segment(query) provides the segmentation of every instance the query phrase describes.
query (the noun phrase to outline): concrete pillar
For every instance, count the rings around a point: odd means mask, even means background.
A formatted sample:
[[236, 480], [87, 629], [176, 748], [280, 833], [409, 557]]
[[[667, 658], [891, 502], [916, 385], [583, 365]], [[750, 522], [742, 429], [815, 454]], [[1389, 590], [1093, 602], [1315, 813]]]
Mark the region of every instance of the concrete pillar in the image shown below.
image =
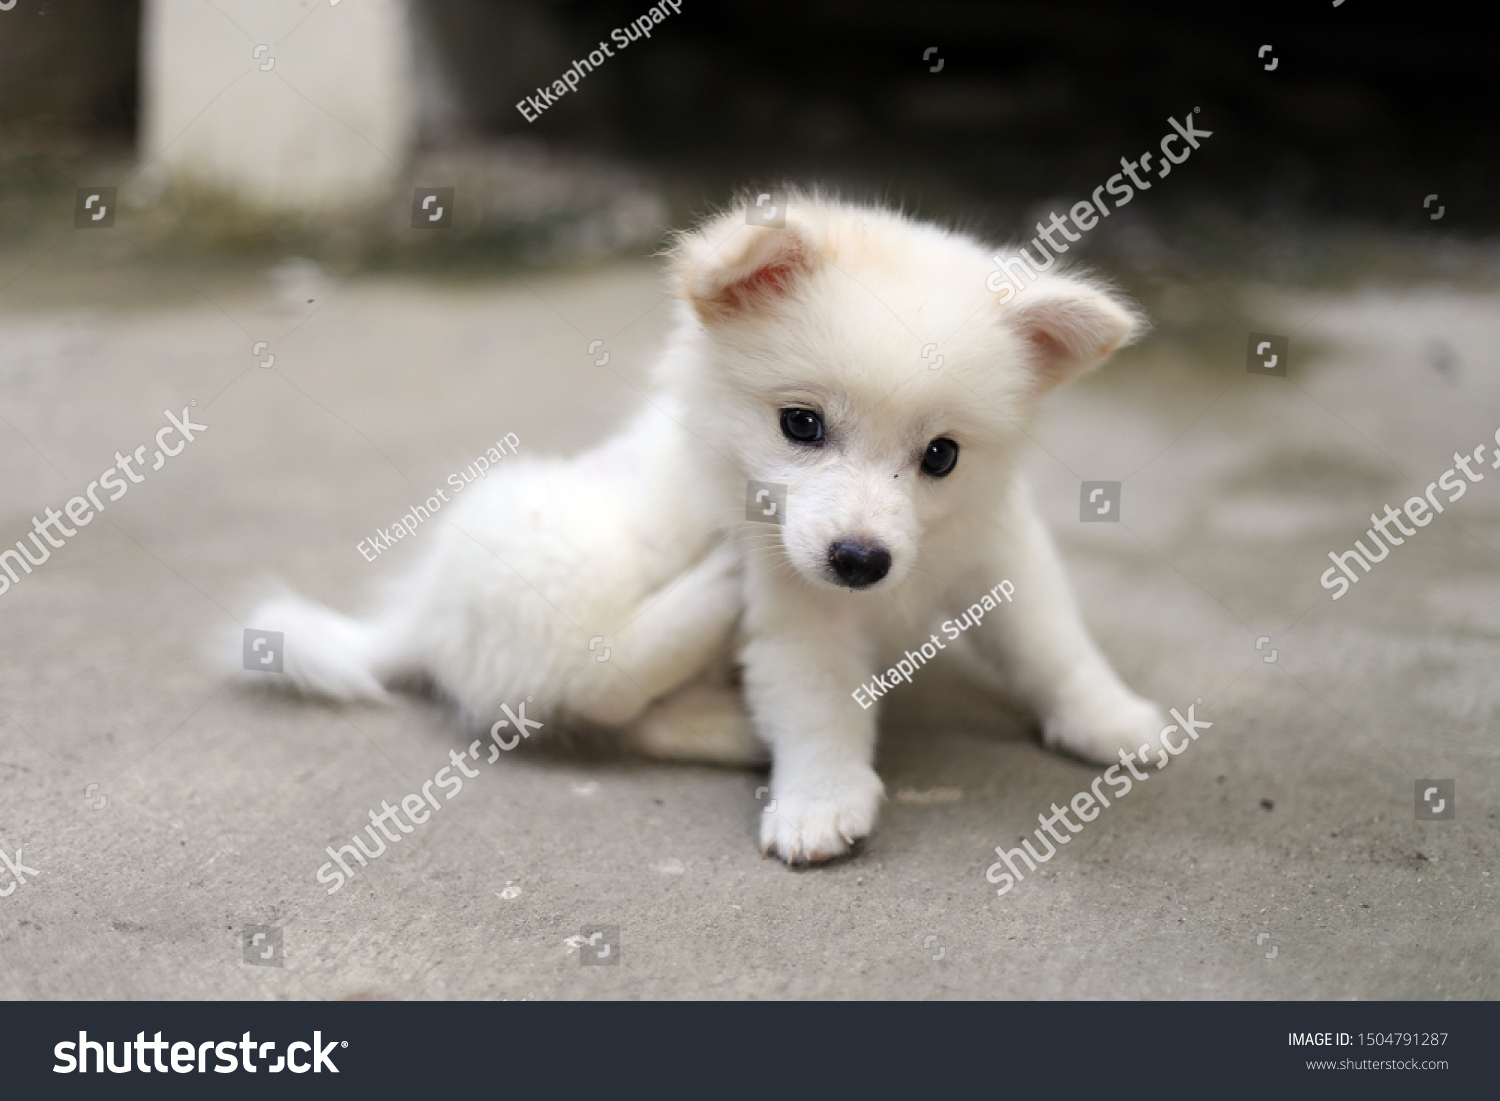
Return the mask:
[[412, 45], [406, 0], [145, 0], [142, 24], [142, 104], [140, 154], [145, 182], [196, 182], [227, 191], [248, 204], [277, 210], [310, 213], [383, 201], [405, 166], [414, 143], [417, 110]]

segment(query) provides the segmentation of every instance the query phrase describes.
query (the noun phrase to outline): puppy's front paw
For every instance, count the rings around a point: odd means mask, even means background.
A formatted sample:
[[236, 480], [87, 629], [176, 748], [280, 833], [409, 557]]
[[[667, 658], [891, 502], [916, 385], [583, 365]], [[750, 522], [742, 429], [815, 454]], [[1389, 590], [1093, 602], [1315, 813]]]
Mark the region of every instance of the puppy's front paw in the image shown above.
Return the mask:
[[1047, 748], [1069, 754], [1097, 764], [1118, 764], [1120, 750], [1134, 754], [1145, 744], [1153, 755], [1160, 742], [1160, 733], [1167, 723], [1159, 705], [1128, 693], [1111, 692], [1088, 695], [1062, 706], [1044, 721], [1043, 740]]
[[772, 792], [777, 808], [762, 815], [761, 842], [763, 855], [775, 854], [792, 866], [822, 863], [846, 854], [853, 844], [869, 834], [876, 821], [879, 803], [884, 795], [883, 784], [872, 769], [865, 767], [839, 775], [836, 779], [810, 783], [780, 785]]

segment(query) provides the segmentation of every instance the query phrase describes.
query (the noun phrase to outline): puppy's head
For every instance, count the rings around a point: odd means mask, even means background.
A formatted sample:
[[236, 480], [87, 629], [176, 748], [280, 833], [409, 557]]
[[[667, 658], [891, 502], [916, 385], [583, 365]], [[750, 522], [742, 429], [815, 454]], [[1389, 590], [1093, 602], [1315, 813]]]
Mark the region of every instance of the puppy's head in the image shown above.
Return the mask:
[[923, 555], [942, 556], [986, 535], [984, 521], [1008, 486], [1012, 460], [1037, 397], [1059, 383], [1097, 365], [1136, 333], [1137, 317], [1098, 284], [1045, 272], [1018, 293], [998, 294], [986, 288], [994, 265], [978, 241], [886, 210], [794, 193], [788, 203], [785, 229], [748, 225], [744, 203], [678, 239], [671, 255], [674, 290], [685, 304], [684, 337], [665, 365], [666, 383], [682, 400], [689, 430], [731, 462], [733, 477], [787, 487], [785, 514], [774, 532], [795, 570], [815, 585], [860, 589], [898, 585]]

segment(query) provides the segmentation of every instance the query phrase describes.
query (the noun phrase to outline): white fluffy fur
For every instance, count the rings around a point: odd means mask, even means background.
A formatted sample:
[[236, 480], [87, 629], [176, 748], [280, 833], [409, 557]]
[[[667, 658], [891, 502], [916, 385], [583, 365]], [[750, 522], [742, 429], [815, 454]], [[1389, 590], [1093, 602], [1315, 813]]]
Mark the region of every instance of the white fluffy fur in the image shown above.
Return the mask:
[[[1026, 422], [1049, 387], [1096, 365], [1136, 333], [1136, 317], [1099, 285], [1049, 272], [1002, 306], [985, 286], [992, 252], [970, 238], [881, 209], [794, 195], [784, 230], [748, 226], [742, 205], [679, 237], [670, 260], [679, 313], [649, 408], [616, 438], [573, 461], [511, 460], [454, 504], [420, 568], [369, 618], [360, 622], [288, 597], [257, 610], [251, 626], [286, 632], [286, 677], [300, 689], [341, 699], [385, 697], [384, 686], [408, 674], [425, 675], [485, 723], [528, 696], [546, 717], [573, 716], [620, 728], [633, 745], [655, 755], [745, 762], [772, 753], [774, 812], [762, 815], [762, 846], [792, 863], [836, 858], [873, 828], [884, 789], [873, 768], [877, 708], [862, 710], [850, 692], [1006, 577], [1015, 585], [1015, 601], [964, 636], [1036, 712], [1048, 745], [1100, 763], [1155, 740], [1164, 723], [1157, 707], [1128, 691], [1093, 644], [1079, 618], [1061, 565], [1017, 471]], [[889, 574], [865, 590], [845, 588], [829, 571], [829, 545], [844, 538], [882, 544], [892, 554]], [[784, 526], [747, 522], [744, 512], [747, 479], [790, 486]], [[791, 404], [821, 412], [828, 438], [820, 449], [791, 444], [780, 431], [780, 411]], [[957, 468], [940, 480], [918, 470], [927, 442], [942, 435], [960, 444]], [[743, 697], [724, 673], [732, 658], [743, 666]], [[934, 371], [920, 352], [935, 341], [944, 363]]]

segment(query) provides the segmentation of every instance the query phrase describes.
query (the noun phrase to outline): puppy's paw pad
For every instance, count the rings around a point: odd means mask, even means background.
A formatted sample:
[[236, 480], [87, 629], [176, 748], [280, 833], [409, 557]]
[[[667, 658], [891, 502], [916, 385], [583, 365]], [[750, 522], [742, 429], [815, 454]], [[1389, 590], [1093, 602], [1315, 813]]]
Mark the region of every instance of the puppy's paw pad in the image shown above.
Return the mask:
[[868, 776], [786, 792], [775, 791], [776, 810], [762, 815], [761, 845], [763, 854], [773, 854], [792, 865], [823, 863], [847, 854], [854, 844], [869, 834], [874, 827], [884, 788], [872, 770]]
[[1044, 744], [1050, 749], [1067, 753], [1098, 764], [1119, 763], [1119, 752], [1135, 753], [1144, 745], [1153, 753], [1160, 744], [1160, 732], [1168, 724], [1161, 708], [1153, 702], [1131, 695], [1098, 700], [1063, 708], [1046, 720], [1043, 730]]

